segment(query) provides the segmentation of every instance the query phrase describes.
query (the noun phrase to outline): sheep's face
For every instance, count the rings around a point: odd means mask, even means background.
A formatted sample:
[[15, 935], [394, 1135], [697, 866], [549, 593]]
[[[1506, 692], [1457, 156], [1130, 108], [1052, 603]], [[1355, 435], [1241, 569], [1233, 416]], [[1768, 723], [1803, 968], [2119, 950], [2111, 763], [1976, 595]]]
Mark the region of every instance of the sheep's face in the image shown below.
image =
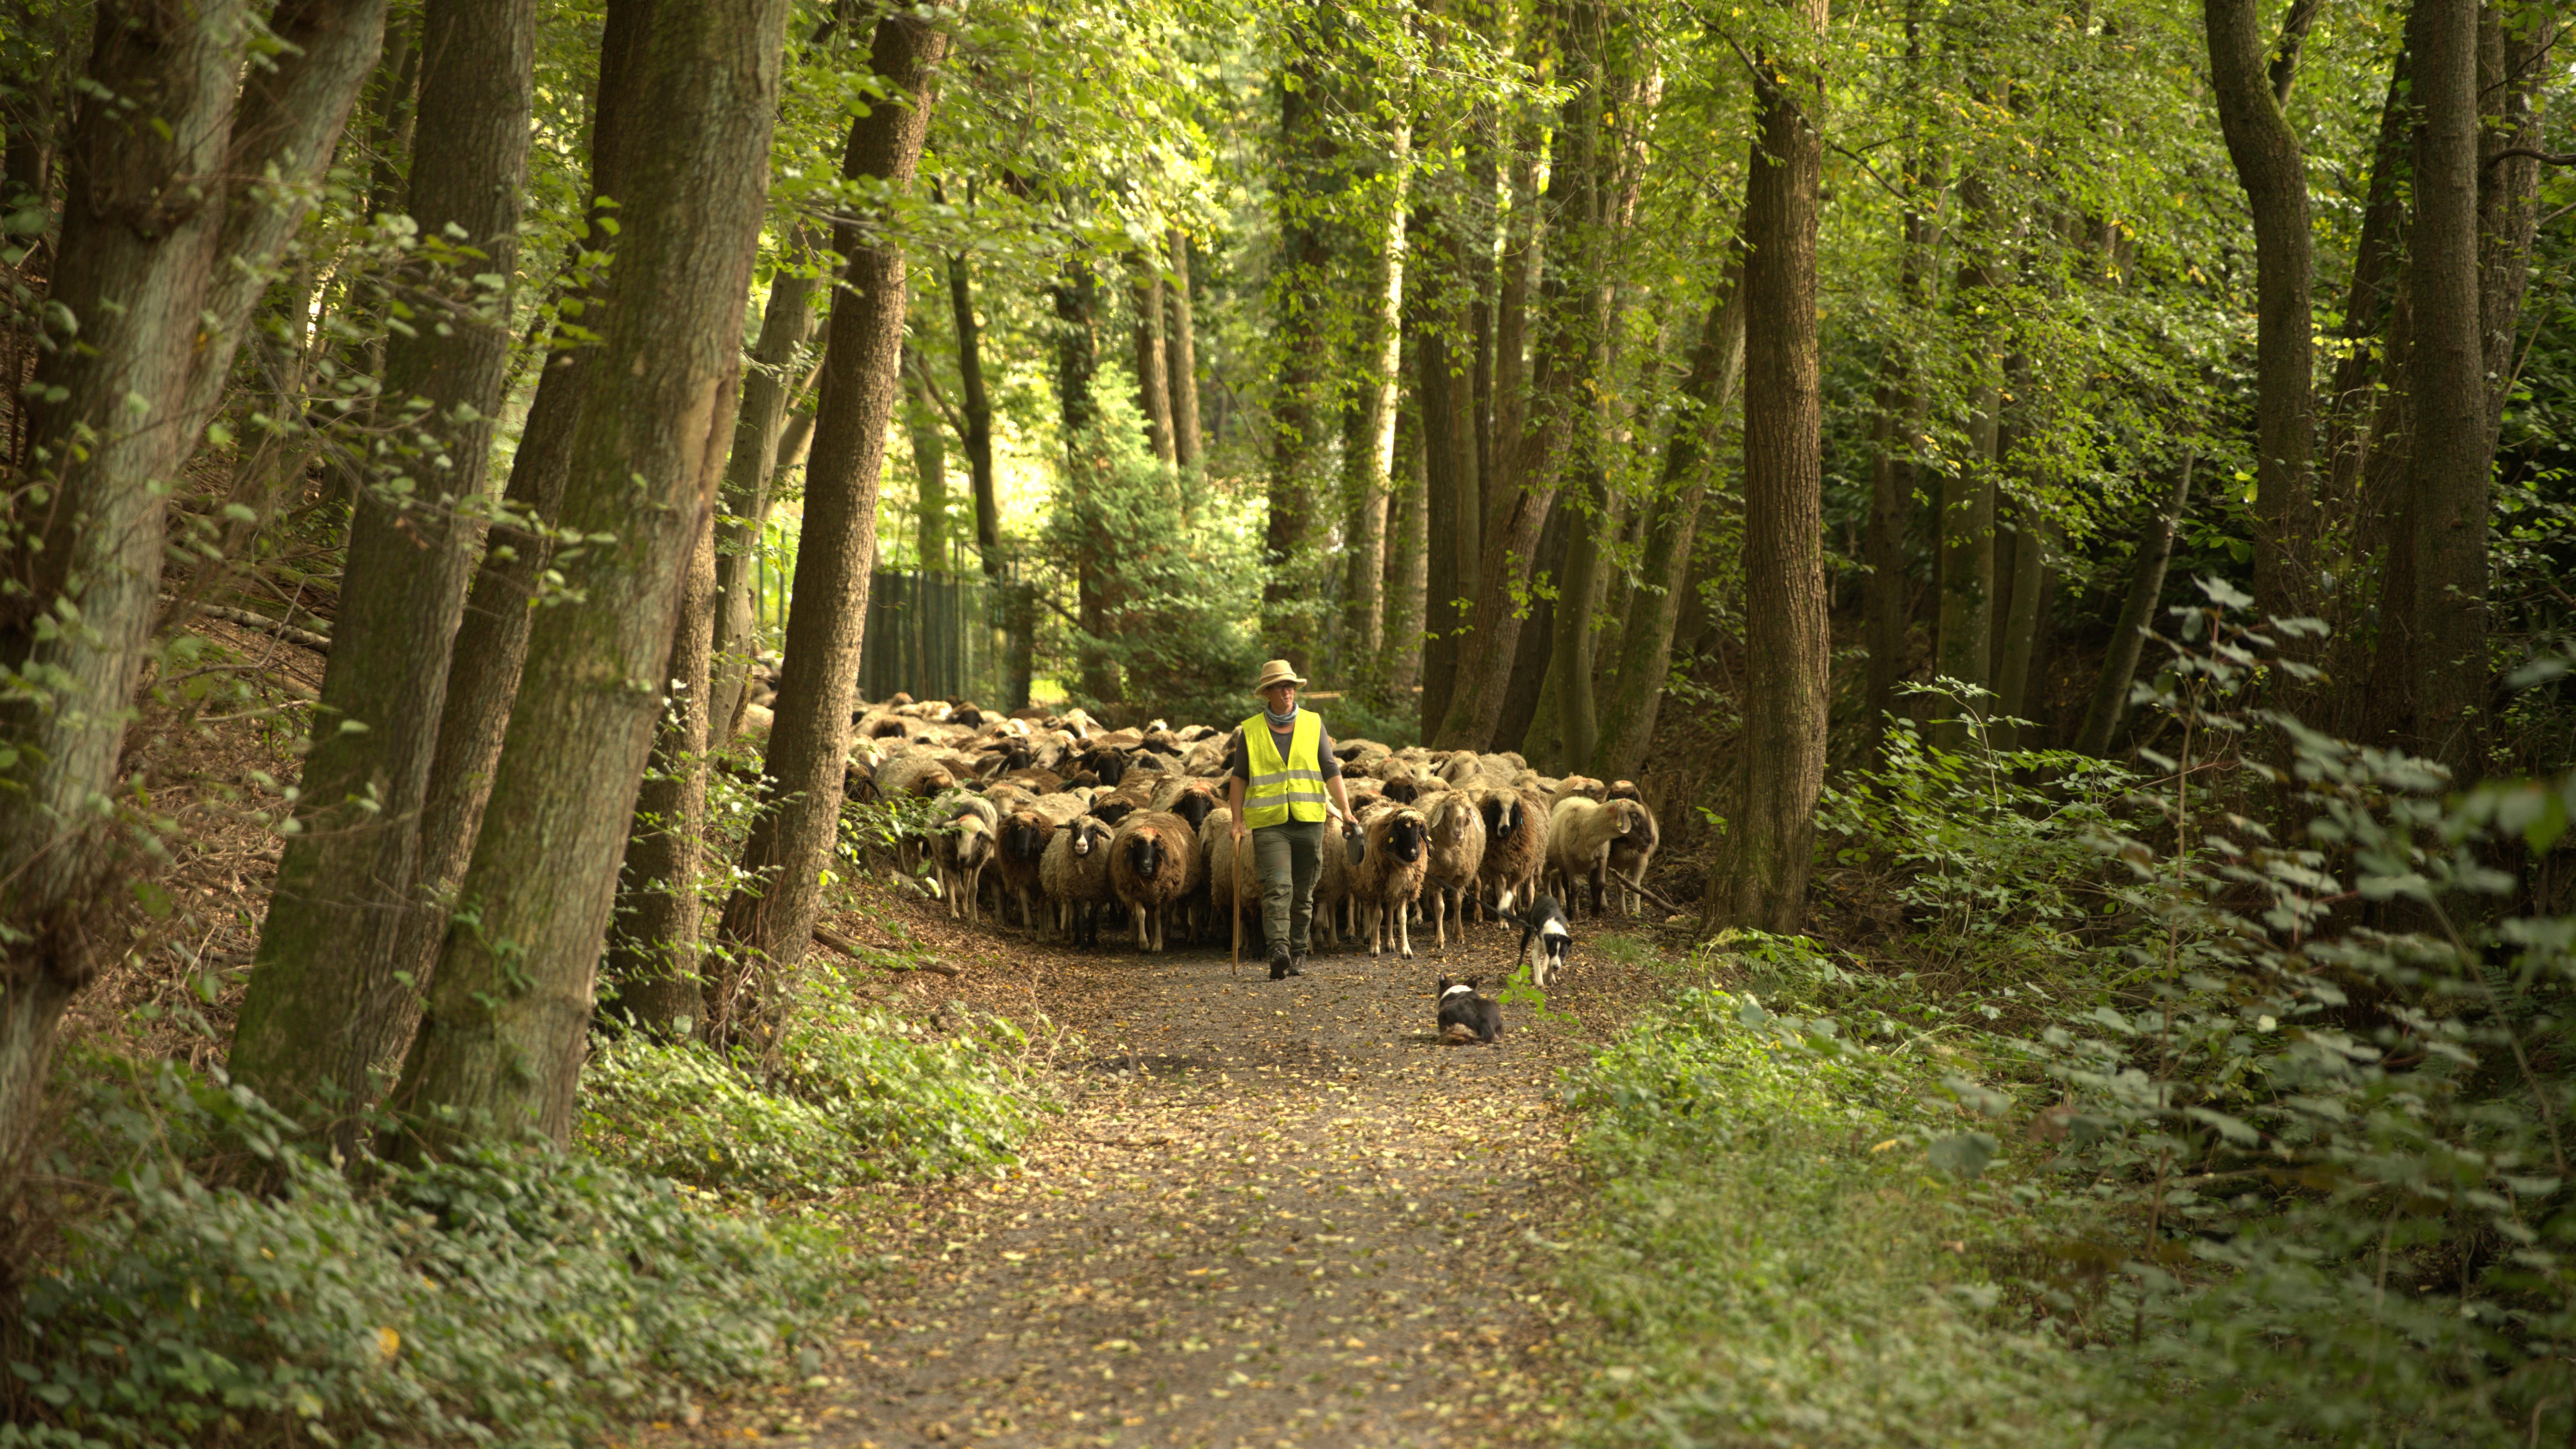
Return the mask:
[[1489, 837], [1499, 840], [1509, 836], [1513, 827], [1510, 803], [1500, 799], [1489, 798], [1480, 803], [1480, 811]]
[[1384, 797], [1408, 805], [1415, 803], [1420, 793], [1420, 785], [1413, 779], [1409, 777], [1387, 782], [1381, 792]]
[[1003, 842], [1005, 852], [1013, 859], [1026, 862], [1037, 859], [1043, 851], [1047, 833], [1037, 818], [1023, 814], [1014, 816], [1005, 828]]
[[1128, 758], [1113, 750], [1098, 750], [1086, 758], [1085, 765], [1094, 773], [1101, 784], [1112, 786], [1119, 784], [1124, 778], [1129, 766]]
[[1216, 808], [1216, 801], [1212, 792], [1202, 788], [1192, 788], [1184, 793], [1172, 808], [1172, 812], [1187, 822], [1193, 831], [1200, 828], [1209, 814]]
[[1140, 878], [1153, 879], [1160, 869], [1163, 853], [1163, 844], [1159, 836], [1151, 830], [1141, 830], [1130, 837], [1127, 847], [1127, 858], [1130, 869]]
[[1642, 805], [1632, 800], [1622, 799], [1615, 802], [1618, 819], [1618, 833], [1622, 835], [1644, 835], [1649, 828], [1647, 818]]
[[1103, 824], [1115, 826], [1137, 807], [1131, 801], [1108, 799], [1097, 801], [1092, 812]]
[[1400, 815], [1390, 824], [1386, 838], [1388, 851], [1395, 859], [1410, 864], [1421, 857], [1424, 840], [1424, 824], [1420, 816], [1409, 811]]

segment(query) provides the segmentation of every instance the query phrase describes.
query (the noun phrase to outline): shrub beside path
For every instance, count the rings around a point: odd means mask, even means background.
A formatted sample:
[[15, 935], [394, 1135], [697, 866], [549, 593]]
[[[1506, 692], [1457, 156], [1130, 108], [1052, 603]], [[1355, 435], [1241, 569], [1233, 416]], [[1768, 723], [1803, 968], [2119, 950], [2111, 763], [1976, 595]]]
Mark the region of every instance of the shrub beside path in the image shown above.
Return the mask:
[[1087, 1054], [1062, 1072], [1068, 1107], [1030, 1146], [1023, 1173], [901, 1194], [868, 1231], [886, 1267], [857, 1288], [870, 1302], [807, 1387], [767, 1400], [716, 1407], [689, 1439], [794, 1433], [817, 1445], [910, 1449], [914, 1446], [1511, 1446], [1557, 1442], [1568, 1402], [1554, 1346], [1568, 1311], [1552, 1277], [1574, 1198], [1556, 1076], [1592, 1035], [1581, 1024], [1539, 1024], [1517, 1009], [1500, 1047], [1448, 1048], [1432, 1043], [1433, 979], [1444, 970], [1501, 977], [1517, 934], [1487, 928], [1452, 958], [1321, 957], [1305, 978], [1274, 984], [1250, 964], [1234, 978], [1222, 953], [1070, 955], [1006, 942], [993, 969], [1045, 983], [1037, 1002], [1060, 1020], [1075, 1017]]

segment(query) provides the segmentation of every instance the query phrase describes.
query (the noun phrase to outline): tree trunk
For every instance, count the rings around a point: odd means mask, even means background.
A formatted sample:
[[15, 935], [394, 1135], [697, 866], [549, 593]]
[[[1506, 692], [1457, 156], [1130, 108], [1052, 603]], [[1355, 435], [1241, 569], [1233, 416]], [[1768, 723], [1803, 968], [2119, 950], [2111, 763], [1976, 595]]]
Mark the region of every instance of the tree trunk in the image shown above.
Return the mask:
[[2079, 752], [2098, 757], [2107, 756], [2128, 702], [2131, 686], [2148, 633], [2152, 628], [2175, 538], [2187, 511], [2194, 458], [2187, 453], [2170, 497], [2139, 537], [2129, 588], [2084, 719], [2073, 747]]
[[[1703, 928], [1731, 925], [1789, 934], [1802, 928], [1813, 849], [1813, 816], [1825, 764], [1830, 647], [1822, 554], [1820, 382], [1816, 309], [1816, 252], [1821, 164], [1822, 86], [1810, 75], [1791, 81], [1756, 81], [1757, 129], [1745, 210], [1747, 312], [1745, 442], [1746, 693], [1736, 818], [1729, 822], [1708, 881]], [[1799, 0], [1791, 13], [1821, 39], [1826, 19], [1825, 0]]]
[[2260, 611], [2284, 616], [2309, 614], [2313, 608], [2313, 340], [2310, 225], [2302, 146], [2282, 107], [2298, 48], [2285, 43], [2280, 74], [2267, 72], [2258, 0], [2203, 0], [2213, 95], [2231, 159], [2250, 208], [2256, 244], [2258, 297], [2256, 527], [2253, 591]]
[[[1508, 467], [1485, 481], [1485, 521], [1472, 626], [1461, 644], [1450, 705], [1431, 743], [1440, 748], [1492, 748], [1519, 653], [1522, 625], [1517, 602], [1534, 581], [1538, 541], [1555, 506], [1569, 444], [1582, 420], [1592, 416], [1596, 364], [1604, 338], [1608, 293], [1602, 274], [1613, 251], [1610, 220], [1604, 213], [1605, 176], [1618, 162], [1604, 142], [1609, 39], [1606, 6], [1585, 0], [1562, 13], [1563, 83], [1572, 87], [1559, 116], [1546, 190], [1558, 261], [1540, 287], [1543, 315], [1525, 412], [1514, 403], [1513, 249], [1507, 247], [1497, 354], [1498, 452], [1508, 454]], [[1534, 221], [1528, 246], [1534, 254], [1539, 244]]]
[[2485, 633], [2490, 449], [2479, 293], [2479, 125], [2477, 91], [2478, 7], [2475, 0], [2416, 0], [2423, 19], [2415, 69], [2415, 94], [2423, 115], [2417, 137], [2411, 258], [2413, 411], [2411, 527], [2415, 542], [2413, 617], [2416, 728], [2424, 748], [2466, 781], [2475, 771], [2488, 674]]
[[[547, 356], [504, 492], [505, 509], [490, 531], [451, 650], [436, 747], [424, 800], [415, 878], [416, 895], [436, 908], [409, 914], [396, 968], [415, 982], [404, 998], [406, 1019], [388, 1034], [389, 1068], [396, 1066], [449, 928], [447, 909], [472, 857], [525, 663], [534, 613], [531, 604], [551, 557], [550, 531], [559, 520], [596, 348], [559, 337]], [[613, 203], [624, 194], [628, 172], [621, 166], [637, 82], [633, 74], [647, 16], [641, 4], [620, 3], [607, 11], [592, 120], [591, 215], [575, 274], [585, 315], [600, 315], [609, 304], [608, 269], [616, 241]]]
[[759, 553], [780, 466], [781, 444], [817, 324], [818, 278], [806, 274], [812, 238], [801, 228], [786, 243], [744, 377], [716, 532], [718, 602], [711, 644], [713, 664], [707, 704], [710, 747], [720, 749], [732, 742], [760, 641], [756, 612]]
[[[409, 406], [408, 431], [439, 463], [362, 482], [352, 521], [338, 615], [301, 781], [296, 832], [287, 838], [228, 1063], [234, 1077], [292, 1114], [312, 1109], [338, 1119], [331, 1138], [345, 1152], [360, 1140], [355, 1111], [378, 1095], [369, 1071], [400, 1050], [411, 994], [400, 944], [436, 904], [417, 893], [422, 819], [457, 628], [463, 613], [493, 428], [502, 410], [514, 330], [507, 296], [482, 302], [462, 287], [445, 298], [444, 315], [388, 339], [380, 419]], [[423, 13], [420, 126], [407, 209], [425, 235], [452, 232], [484, 256], [472, 269], [514, 275], [534, 91], [536, 0], [432, 0]]]
[[[2369, 342], [2383, 332], [2402, 262], [2407, 212], [2404, 189], [2409, 171], [2413, 119], [2411, 46], [2399, 46], [2383, 106], [2341, 330], [2344, 349], [2336, 364], [2326, 400], [2327, 501], [2349, 518], [2357, 503], [2356, 493], [2364, 464], [2374, 397], [2373, 380], [2386, 373], [2388, 362]], [[2357, 598], [2351, 582], [2339, 582], [2340, 592]]]
[[[1995, 527], [2001, 388], [1994, 357], [1973, 358], [1965, 455], [1944, 474], [1938, 502], [1937, 555], [1939, 606], [1936, 646], [1936, 673], [1981, 688], [1989, 686], [1996, 559]], [[1964, 204], [1986, 225], [1957, 279], [1958, 311], [1973, 313], [1995, 285], [1996, 216], [1989, 188], [1978, 178], [1968, 178], [1959, 187]], [[1967, 738], [1963, 725], [1943, 724], [1933, 736], [1947, 748], [1958, 749]], [[1984, 706], [1961, 700], [1960, 708]]]
[[385, 21], [383, 0], [288, 0], [268, 20], [287, 48], [243, 77], [251, 7], [233, 0], [184, 7], [101, 2], [84, 87], [88, 94], [132, 98], [136, 105], [82, 104], [66, 145], [64, 210], [47, 311], [78, 323], [79, 345], [45, 350], [22, 397], [29, 460], [51, 479], [51, 503], [33, 537], [12, 537], [0, 607], [0, 668], [41, 686], [0, 703], [0, 742], [9, 760], [0, 794], [0, 1113], [0, 1179], [19, 1170], [61, 1012], [125, 937], [109, 928], [127, 854], [99, 802], [114, 793], [127, 716], [157, 621], [168, 486], [211, 415], [270, 265], [303, 222], [356, 96], [377, 60]]
[[2506, 156], [2503, 152], [2541, 150], [2542, 129], [2538, 94], [2556, 38], [2556, 21], [2545, 9], [2507, 28], [2502, 10], [2491, 4], [2481, 12], [2478, 85], [2482, 114], [2479, 176], [2480, 302], [2485, 387], [2484, 450], [2491, 461], [2515, 365], [2514, 350], [2536, 228], [2540, 161], [2528, 154]]
[[[833, 359], [820, 396], [785, 654], [764, 783], [764, 807], [743, 850], [740, 885], [726, 904], [719, 935], [732, 963], [710, 1015], [718, 1035], [775, 1048], [822, 903], [822, 875], [836, 843], [875, 542], [878, 484], [906, 314], [906, 259], [899, 239], [843, 222], [833, 244], [849, 260], [844, 287], [832, 311], [829, 346]], [[853, 122], [844, 163], [845, 177], [876, 182], [899, 196], [913, 181], [930, 117], [933, 79], [950, 43], [947, 33], [904, 10], [878, 20], [870, 63], [902, 103], [879, 105]], [[745, 971], [762, 973], [757, 996], [746, 994]]]
[[1321, 66], [1311, 36], [1297, 40], [1298, 55], [1286, 66], [1281, 77], [1278, 168], [1280, 255], [1269, 289], [1280, 366], [1270, 409], [1262, 623], [1263, 647], [1269, 655], [1313, 666], [1317, 639], [1314, 515], [1324, 489], [1318, 474], [1325, 450], [1320, 418], [1330, 383], [1324, 367], [1333, 290], [1328, 283], [1324, 207], [1333, 149], [1320, 106]]
[[1003, 568], [996, 482], [992, 452], [992, 413], [981, 361], [980, 330], [973, 307], [968, 262], [962, 254], [947, 257], [946, 270], [959, 353], [960, 403], [966, 448], [975, 501], [977, 544], [986, 579], [999, 579]]
[[1375, 254], [1360, 349], [1356, 421], [1344, 461], [1346, 494], [1354, 503], [1346, 535], [1346, 573], [1343, 594], [1343, 649], [1345, 685], [1374, 701], [1385, 677], [1382, 588], [1386, 564], [1388, 516], [1397, 427], [1401, 357], [1410, 127], [1398, 121], [1389, 140], [1397, 171]]
[[1176, 229], [1169, 233], [1170, 283], [1170, 329], [1167, 340], [1168, 391], [1173, 422], [1174, 461], [1183, 468], [1198, 466], [1203, 458], [1196, 367], [1189, 241], [1184, 233]]
[[1595, 669], [1594, 627], [1600, 587], [1601, 534], [1610, 524], [1604, 478], [1588, 469], [1591, 475], [1579, 482], [1580, 496], [1567, 500], [1567, 542], [1550, 668], [1557, 719], [1558, 754], [1566, 773], [1591, 774], [1598, 737], [1598, 712], [1594, 685]]
[[[1997, 713], [2010, 718], [2028, 718], [2031, 701], [2032, 668], [2039, 651], [2039, 636], [2048, 591], [2054, 586], [2047, 560], [2049, 531], [2047, 523], [2029, 505], [2016, 505], [2017, 521], [2011, 537], [2011, 564], [2008, 603], [1996, 657], [1995, 686]], [[2017, 748], [2026, 745], [2017, 726], [1999, 726], [1995, 735], [2000, 748]]]
[[392, 1107], [404, 1122], [390, 1147], [416, 1158], [483, 1136], [536, 1130], [560, 1143], [569, 1135], [598, 962], [617, 883], [617, 867], [655, 728], [685, 569], [714, 503], [733, 422], [743, 322], [766, 189], [768, 146], [779, 93], [786, 0], [718, 10], [676, 0], [647, 0], [634, 68], [635, 94], [654, 98], [619, 161], [633, 176], [619, 207], [620, 244], [598, 359], [581, 411], [562, 511], [563, 527], [616, 541], [555, 561], [575, 599], [538, 612], [487, 812]]
[[1135, 318], [1134, 337], [1140, 408], [1147, 425], [1150, 446], [1159, 460], [1167, 464], [1177, 462], [1167, 348], [1164, 330], [1164, 283], [1158, 260], [1139, 253], [1132, 263], [1138, 278], [1131, 290]]
[[1632, 777], [1640, 769], [1653, 734], [1669, 673], [1678, 620], [1689, 591], [1696, 530], [1707, 492], [1707, 462], [1742, 375], [1745, 344], [1745, 298], [1741, 252], [1729, 261], [1690, 357], [1651, 510], [1639, 570], [1641, 602], [1621, 621], [1614, 691], [1603, 720], [1597, 763], [1604, 778]]
[[629, 828], [602, 971], [606, 981], [600, 1009], [666, 1039], [685, 1039], [704, 1015], [698, 946], [702, 909], [698, 886], [700, 855], [707, 827], [709, 687], [716, 608], [715, 517], [710, 516], [690, 554], [671, 646], [668, 690]]
[[940, 573], [948, 567], [946, 532], [948, 498], [945, 441], [920, 354], [907, 343], [900, 348], [907, 396], [903, 419], [910, 437], [916, 476], [916, 550], [921, 570]]
[[[1561, 601], [1533, 592], [1526, 618], [1520, 622], [1515, 650], [1510, 659], [1500, 707], [1489, 737], [1473, 748], [1518, 751], [1537, 761], [1554, 762], [1558, 750], [1557, 721], [1552, 711], [1541, 719], [1555, 643], [1555, 627]], [[1532, 581], [1561, 582], [1565, 571], [1568, 521], [1566, 509], [1552, 511], [1537, 539], [1531, 569]]]
[[1886, 721], [1897, 707], [1897, 688], [1905, 673], [1909, 590], [1904, 565], [1904, 530], [1912, 504], [1902, 485], [1900, 451], [1907, 441], [1899, 420], [1911, 409], [1901, 386], [1884, 381], [1875, 391], [1870, 511], [1864, 541], [1864, 561], [1869, 572], [1864, 587], [1865, 638], [1868, 655], [1867, 691], [1868, 733], [1874, 743], [1882, 737]]
[[1419, 686], [1422, 676], [1423, 634], [1430, 554], [1427, 459], [1418, 412], [1405, 413], [1399, 433], [1399, 470], [1402, 482], [1395, 496], [1385, 599], [1385, 639], [1389, 650], [1384, 703], [1397, 710]]
[[1476, 402], [1472, 382], [1473, 358], [1460, 349], [1466, 332], [1456, 294], [1472, 287], [1454, 215], [1445, 204], [1425, 203], [1415, 221], [1422, 258], [1407, 309], [1415, 364], [1414, 379], [1423, 459], [1425, 524], [1429, 543], [1424, 566], [1426, 597], [1417, 732], [1426, 741], [1441, 722], [1452, 698], [1462, 616], [1455, 602], [1474, 579], [1461, 562], [1473, 557], [1481, 526], [1476, 505]]

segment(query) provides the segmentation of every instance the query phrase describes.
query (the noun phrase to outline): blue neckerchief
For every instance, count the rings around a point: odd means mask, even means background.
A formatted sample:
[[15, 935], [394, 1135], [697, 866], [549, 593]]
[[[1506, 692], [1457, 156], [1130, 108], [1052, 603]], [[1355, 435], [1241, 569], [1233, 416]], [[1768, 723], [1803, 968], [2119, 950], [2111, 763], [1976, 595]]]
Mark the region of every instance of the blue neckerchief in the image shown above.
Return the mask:
[[1297, 714], [1297, 707], [1292, 706], [1289, 712], [1284, 715], [1273, 713], [1265, 706], [1263, 713], [1271, 728], [1275, 730], [1285, 730], [1293, 727]]

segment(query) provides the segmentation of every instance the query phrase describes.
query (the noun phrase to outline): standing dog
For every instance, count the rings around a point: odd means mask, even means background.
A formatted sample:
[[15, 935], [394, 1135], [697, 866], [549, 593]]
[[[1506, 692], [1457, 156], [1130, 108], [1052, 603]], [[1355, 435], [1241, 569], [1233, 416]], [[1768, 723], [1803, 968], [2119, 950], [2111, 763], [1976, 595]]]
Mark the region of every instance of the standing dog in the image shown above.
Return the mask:
[[1525, 915], [1517, 918], [1525, 928], [1518, 959], [1530, 965], [1533, 983], [1542, 990], [1564, 973], [1569, 964], [1571, 937], [1565, 912], [1554, 897], [1541, 895]]

